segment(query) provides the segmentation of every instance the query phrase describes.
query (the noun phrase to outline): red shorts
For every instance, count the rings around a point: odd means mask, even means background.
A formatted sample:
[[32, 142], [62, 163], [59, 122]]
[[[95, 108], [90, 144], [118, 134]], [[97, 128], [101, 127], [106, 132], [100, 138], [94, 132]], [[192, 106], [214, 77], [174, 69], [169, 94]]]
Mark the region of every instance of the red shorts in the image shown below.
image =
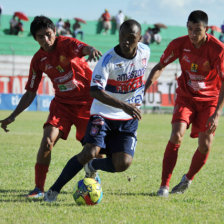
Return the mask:
[[198, 137], [199, 132], [205, 132], [207, 128], [206, 125], [208, 119], [215, 111], [217, 104], [218, 99], [215, 101], [195, 101], [192, 99], [187, 98], [178, 96], [175, 102], [172, 121], [171, 123], [180, 122], [185, 122], [187, 123], [187, 127], [188, 129], [191, 123], [192, 125], [190, 137], [194, 138]]
[[66, 140], [69, 134], [72, 125], [74, 124], [76, 127], [76, 139], [80, 141], [82, 140], [85, 135], [87, 125], [89, 120], [90, 114], [90, 109], [92, 101], [91, 101], [86, 105], [81, 105], [73, 104], [75, 105], [68, 104], [64, 104], [57, 102], [54, 98], [51, 102], [49, 110], [50, 110], [50, 113], [47, 120], [44, 125], [44, 127], [48, 124], [50, 124], [62, 131], [63, 133], [62, 139]]

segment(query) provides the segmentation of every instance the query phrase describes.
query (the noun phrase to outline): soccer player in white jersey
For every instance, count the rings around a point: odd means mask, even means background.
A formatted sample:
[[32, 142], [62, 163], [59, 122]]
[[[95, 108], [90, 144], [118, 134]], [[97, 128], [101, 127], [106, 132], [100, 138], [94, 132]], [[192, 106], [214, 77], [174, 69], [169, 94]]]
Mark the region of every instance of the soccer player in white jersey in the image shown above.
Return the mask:
[[[141, 119], [141, 112], [139, 108], [143, 100], [144, 88], [143, 77], [149, 60], [150, 52], [148, 46], [139, 42], [141, 38], [141, 26], [136, 20], [127, 20], [121, 25], [119, 33], [119, 44], [104, 54], [97, 64], [93, 72], [91, 83], [90, 94], [94, 98], [91, 109], [91, 116], [88, 124], [84, 141], [84, 150], [70, 159], [59, 177], [45, 195], [44, 200], [50, 202], [55, 201], [58, 194], [64, 185], [74, 177], [84, 166], [87, 177], [97, 178], [96, 170], [100, 170], [113, 173], [125, 171], [131, 165], [133, 158], [137, 141], [136, 134], [139, 120]], [[107, 154], [107, 158], [96, 158], [101, 153]]]

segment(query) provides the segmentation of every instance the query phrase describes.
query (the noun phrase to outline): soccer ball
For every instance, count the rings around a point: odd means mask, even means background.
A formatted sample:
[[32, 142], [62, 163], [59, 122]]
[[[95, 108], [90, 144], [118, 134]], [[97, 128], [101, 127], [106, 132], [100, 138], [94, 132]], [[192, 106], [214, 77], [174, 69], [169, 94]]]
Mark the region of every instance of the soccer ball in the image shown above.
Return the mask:
[[75, 201], [78, 205], [94, 205], [100, 203], [100, 202], [102, 199], [103, 193], [102, 189], [101, 184], [94, 179], [92, 178], [85, 178], [78, 181], [78, 182], [74, 188], [73, 195], [73, 197]]

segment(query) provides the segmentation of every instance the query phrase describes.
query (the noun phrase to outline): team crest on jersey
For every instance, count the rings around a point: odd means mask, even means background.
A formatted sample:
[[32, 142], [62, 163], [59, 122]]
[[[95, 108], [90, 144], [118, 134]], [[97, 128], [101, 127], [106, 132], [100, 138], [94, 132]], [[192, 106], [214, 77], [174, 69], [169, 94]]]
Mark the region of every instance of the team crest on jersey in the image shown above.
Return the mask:
[[115, 69], [120, 69], [125, 66], [124, 65], [121, 61], [121, 63], [116, 63], [115, 65]]
[[96, 136], [97, 135], [99, 131], [99, 127], [95, 125], [91, 127], [90, 134], [92, 136]]
[[70, 63], [68, 59], [63, 55], [60, 55], [59, 59], [61, 64], [66, 65], [68, 65]]
[[193, 72], [197, 72], [198, 70], [198, 65], [194, 63], [192, 63], [191, 66], [191, 71]]
[[60, 73], [64, 72], [64, 70], [59, 64], [56, 68]]

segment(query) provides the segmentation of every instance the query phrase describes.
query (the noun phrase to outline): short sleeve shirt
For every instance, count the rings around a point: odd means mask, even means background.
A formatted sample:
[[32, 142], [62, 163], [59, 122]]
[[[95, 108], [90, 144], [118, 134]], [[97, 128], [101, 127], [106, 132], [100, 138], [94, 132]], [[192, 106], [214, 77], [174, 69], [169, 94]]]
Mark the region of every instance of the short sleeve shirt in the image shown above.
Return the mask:
[[86, 104], [86, 101], [90, 101], [89, 91], [92, 72], [83, 57], [82, 50], [86, 44], [73, 38], [60, 36], [56, 40], [56, 45], [55, 49], [51, 52], [46, 52], [41, 49], [34, 55], [31, 62], [28, 81], [25, 88], [30, 91], [36, 92], [44, 72], [49, 77], [52, 82], [55, 92], [55, 100], [62, 103], [73, 104], [79, 103], [82, 104]]
[[161, 57], [160, 62], [161, 64], [166, 65], [178, 59], [180, 64], [182, 73], [178, 80], [178, 87], [176, 91], [178, 95], [192, 98], [199, 101], [208, 101], [218, 99], [221, 84], [221, 80], [224, 81], [224, 46], [221, 42], [211, 35], [207, 33], [207, 41], [198, 49], [194, 47], [190, 40], [188, 36], [184, 36], [176, 39], [171, 42], [166, 49]]

